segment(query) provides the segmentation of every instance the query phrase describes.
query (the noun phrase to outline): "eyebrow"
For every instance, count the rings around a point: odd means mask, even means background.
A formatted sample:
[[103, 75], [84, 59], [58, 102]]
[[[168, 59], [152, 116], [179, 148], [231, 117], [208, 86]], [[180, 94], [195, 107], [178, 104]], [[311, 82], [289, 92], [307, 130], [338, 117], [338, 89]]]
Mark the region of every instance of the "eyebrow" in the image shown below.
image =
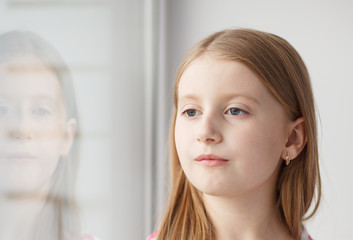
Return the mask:
[[[244, 98], [251, 101], [256, 104], [259, 105], [260, 105], [260, 102], [255, 98], [254, 97], [243, 94], [240, 94], [231, 93], [227, 94], [223, 94], [225, 95], [222, 97], [224, 101], [229, 101], [230, 99], [237, 98]], [[178, 102], [186, 100], [196, 100], [194, 101], [200, 100], [200, 97], [196, 95], [192, 94], [186, 94], [178, 97]]]
[[56, 99], [51, 96], [42, 94], [42, 95], [33, 96], [32, 98], [38, 100], [47, 100], [51, 101], [56, 102]]

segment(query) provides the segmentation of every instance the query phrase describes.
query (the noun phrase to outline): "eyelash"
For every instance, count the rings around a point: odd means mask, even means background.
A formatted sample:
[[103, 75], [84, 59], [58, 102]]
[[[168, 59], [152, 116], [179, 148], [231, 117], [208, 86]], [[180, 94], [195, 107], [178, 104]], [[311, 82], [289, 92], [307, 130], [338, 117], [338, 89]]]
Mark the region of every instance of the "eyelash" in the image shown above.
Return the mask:
[[[183, 111], [182, 114], [183, 115], [184, 115], [189, 118], [196, 116], [196, 113], [200, 113], [198, 110], [194, 109], [187, 109]], [[190, 111], [195, 111], [195, 115], [191, 116], [187, 113]]]
[[[30, 110], [31, 114], [32, 114], [39, 117], [47, 117], [53, 115], [53, 113], [49, 108], [45, 107], [35, 107]], [[7, 115], [11, 113], [11, 109], [5, 105], [0, 105], [0, 116], [3, 116]]]
[[[243, 115], [249, 113], [247, 112], [246, 111], [239, 108], [233, 107], [231, 108], [230, 108], [226, 111], [227, 115], [229, 111], [230, 116], [231, 115], [238, 116]], [[230, 112], [233, 108], [234, 109], [238, 112], [242, 112], [240, 114], [236, 114], [236, 115], [235, 114], [231, 114]]]
[[38, 107], [32, 110], [32, 112], [33, 114], [41, 117], [50, 116], [52, 115], [52, 112], [48, 109], [44, 107]]
[[[228, 115], [238, 116], [246, 114], [248, 114], [248, 112], [239, 108], [233, 107], [231, 108], [230, 108], [224, 113]], [[199, 115], [199, 114], [196, 113], [200, 113], [198, 110], [194, 109], [190, 108], [192, 109], [187, 109], [182, 112], [182, 115], [184, 115], [189, 118]], [[238, 112], [241, 112], [238, 114], [233, 114], [232, 115], [231, 110], [234, 109]], [[194, 113], [194, 115], [190, 116], [189, 111], [193, 111]]]

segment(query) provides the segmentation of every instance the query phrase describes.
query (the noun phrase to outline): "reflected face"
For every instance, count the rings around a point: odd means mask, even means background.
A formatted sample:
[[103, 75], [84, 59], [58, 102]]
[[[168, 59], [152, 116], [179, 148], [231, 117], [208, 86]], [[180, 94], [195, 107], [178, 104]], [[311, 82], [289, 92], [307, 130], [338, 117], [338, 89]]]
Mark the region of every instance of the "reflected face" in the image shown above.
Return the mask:
[[63, 148], [65, 141], [65, 112], [63, 106], [60, 83], [56, 75], [39, 60], [31, 58], [23, 58], [0, 63], [0, 175], [0, 192], [20, 193], [38, 190], [50, 183], [50, 180], [55, 170], [59, 159], [63, 152]]
[[178, 90], [177, 115], [175, 127], [175, 143], [181, 165], [189, 181], [199, 190], [204, 193], [217, 196], [238, 196], [266, 186], [274, 187], [278, 172], [277, 170], [281, 160], [281, 153], [284, 148], [289, 130], [290, 122], [282, 106], [270, 93], [254, 73], [241, 63], [233, 61], [219, 60], [206, 55], [194, 60], [181, 76]]

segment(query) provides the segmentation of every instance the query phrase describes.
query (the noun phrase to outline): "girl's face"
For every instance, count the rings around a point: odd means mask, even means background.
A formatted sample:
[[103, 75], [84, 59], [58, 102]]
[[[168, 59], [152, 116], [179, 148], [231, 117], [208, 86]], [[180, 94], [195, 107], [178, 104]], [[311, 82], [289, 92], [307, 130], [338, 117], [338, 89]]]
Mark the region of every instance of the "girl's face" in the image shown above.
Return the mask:
[[0, 191], [3, 193], [19, 193], [30, 192], [41, 189], [49, 184], [58, 163], [59, 158], [67, 153], [71, 143], [68, 125], [64, 110], [60, 84], [56, 75], [40, 61], [34, 58], [22, 58], [0, 63], [0, 110]]
[[270, 93], [254, 73], [240, 62], [221, 60], [206, 55], [198, 58], [191, 63], [182, 75], [178, 86], [177, 113], [175, 128], [175, 140], [177, 152], [183, 169], [190, 182], [201, 192], [216, 196], [237, 196], [250, 192], [268, 185], [274, 187], [278, 172], [278, 167], [281, 162], [281, 154], [284, 149], [290, 130], [290, 122], [283, 107]]

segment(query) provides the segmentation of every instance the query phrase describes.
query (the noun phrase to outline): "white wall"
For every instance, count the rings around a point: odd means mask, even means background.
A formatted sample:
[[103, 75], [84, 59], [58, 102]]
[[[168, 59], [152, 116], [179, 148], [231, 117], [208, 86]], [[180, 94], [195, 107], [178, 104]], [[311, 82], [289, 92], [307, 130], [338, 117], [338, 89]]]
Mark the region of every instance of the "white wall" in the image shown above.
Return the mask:
[[352, 68], [353, 44], [353, 2], [341, 0], [319, 1], [278, 1], [274, 0], [260, 1], [220, 0], [216, 1], [208, 0], [180, 0], [176, 1], [169, 1], [168, 11], [167, 60], [169, 79], [174, 79], [177, 68], [188, 49], [199, 40], [212, 33], [226, 28], [243, 27], [253, 28], [274, 33], [288, 40], [299, 52], [303, 58], [310, 72], [319, 113], [321, 119], [320, 136], [320, 159], [323, 184], [323, 196], [321, 205], [317, 214], [310, 220], [305, 223], [309, 231], [315, 239], [323, 240], [340, 239], [353, 239], [352, 217], [353, 213], [353, 159], [351, 151], [353, 144], [353, 112], [352, 108], [353, 98], [353, 73]]

